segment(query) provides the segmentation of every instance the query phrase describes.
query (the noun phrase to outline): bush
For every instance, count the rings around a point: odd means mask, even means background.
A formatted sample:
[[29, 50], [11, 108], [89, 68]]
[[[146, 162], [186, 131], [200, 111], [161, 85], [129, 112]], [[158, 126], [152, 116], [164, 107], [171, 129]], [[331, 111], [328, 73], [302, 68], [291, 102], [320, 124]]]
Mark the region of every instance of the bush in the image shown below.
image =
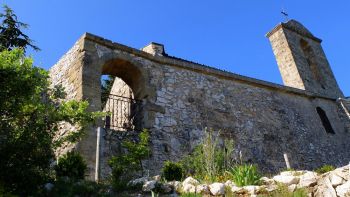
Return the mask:
[[149, 144], [149, 134], [148, 130], [144, 129], [139, 135], [139, 142], [123, 141], [122, 146], [127, 150], [126, 153], [116, 156], [112, 157], [108, 162], [108, 163], [112, 170], [112, 174], [111, 179], [113, 187], [116, 191], [121, 191], [126, 189], [127, 182], [131, 180], [132, 176], [136, 174], [134, 173], [141, 172], [143, 176], [143, 169], [142, 160], [148, 158], [150, 153]]
[[100, 197], [104, 197], [111, 196], [113, 195], [109, 194], [109, 190], [107, 186], [103, 184], [97, 183], [93, 181], [88, 181], [84, 180], [78, 181], [70, 179], [71, 180], [63, 179], [58, 179], [54, 184], [54, 186], [52, 190], [43, 194], [45, 194], [44, 196], [58, 197], [73, 196], [83, 196], [90, 197], [88, 196]]
[[68, 177], [74, 179], [84, 179], [85, 172], [87, 168], [87, 166], [84, 160], [80, 154], [76, 152], [72, 151], [73, 152], [69, 152], [58, 159], [58, 163], [55, 167], [56, 175], [58, 177]]
[[215, 181], [221, 181], [220, 176], [221, 178], [227, 168], [233, 165], [232, 155], [233, 151], [233, 140], [224, 140], [224, 146], [220, 146], [218, 142], [219, 142], [220, 131], [216, 132], [206, 129], [204, 138], [202, 143], [197, 146], [194, 150], [193, 153], [184, 158], [181, 162], [184, 167], [186, 175], [191, 175], [198, 179], [212, 182]]
[[331, 165], [323, 165], [323, 166], [315, 170], [317, 173], [321, 174], [331, 171], [335, 169], [335, 167]]
[[164, 178], [168, 181], [180, 181], [182, 179], [183, 175], [183, 168], [181, 164], [176, 162], [166, 161], [162, 169], [162, 174]]
[[255, 185], [259, 185], [261, 176], [258, 172], [258, 171], [255, 165], [249, 165], [245, 164], [243, 165], [239, 165], [232, 167], [230, 171], [227, 171], [230, 177], [234, 182], [237, 186]]

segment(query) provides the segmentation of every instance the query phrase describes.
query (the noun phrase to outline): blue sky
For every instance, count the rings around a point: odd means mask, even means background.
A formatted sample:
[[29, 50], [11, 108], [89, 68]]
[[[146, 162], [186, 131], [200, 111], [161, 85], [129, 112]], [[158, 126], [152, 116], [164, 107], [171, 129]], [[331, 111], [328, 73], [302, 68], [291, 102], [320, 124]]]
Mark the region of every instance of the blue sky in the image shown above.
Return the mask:
[[149, 0], [145, 1], [137, 0], [36, 0], [32, 1], [24, 0], [1, 0], [12, 8], [18, 16], [20, 21], [27, 23], [31, 26], [26, 32], [43, 51], [38, 52], [28, 51], [34, 57], [36, 65], [49, 69], [74, 43], [84, 32], [89, 32], [135, 48], [140, 48], [152, 41], [164, 44], [168, 54], [229, 71], [235, 73], [276, 83], [283, 84], [268, 39], [263, 36], [277, 24], [285, 19], [279, 14], [283, 6], [291, 17], [301, 22], [315, 35], [323, 40], [323, 47], [339, 84], [345, 95], [350, 97], [350, 88], [349, 84], [350, 68], [348, 61], [350, 46], [350, 1], [346, 0], [331, 1], [309, 0], [225, 0], [220, 1], [198, 0], [178, 0], [174, 1], [156, 0]]

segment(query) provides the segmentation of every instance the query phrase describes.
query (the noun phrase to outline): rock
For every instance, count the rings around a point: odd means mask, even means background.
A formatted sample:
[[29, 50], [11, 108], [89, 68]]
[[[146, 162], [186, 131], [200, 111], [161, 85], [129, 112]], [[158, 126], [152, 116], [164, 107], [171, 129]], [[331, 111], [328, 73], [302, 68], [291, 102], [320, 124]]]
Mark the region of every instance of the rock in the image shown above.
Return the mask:
[[214, 183], [210, 185], [209, 184], [209, 188], [212, 195], [224, 195], [225, 193], [225, 185], [222, 183]]
[[336, 186], [336, 192], [339, 197], [350, 197], [350, 181], [347, 181], [345, 184], [341, 185], [340, 184], [337, 188]]
[[188, 184], [194, 185], [195, 186], [199, 184], [199, 182], [195, 179], [191, 177], [189, 177], [185, 179], [182, 184], [183, 186], [183, 187]]
[[208, 186], [204, 184], [199, 184], [201, 185], [196, 186], [196, 193], [201, 194], [210, 194], [210, 190]]
[[157, 182], [158, 181], [152, 180], [150, 181], [146, 181], [142, 187], [142, 191], [148, 192], [154, 189]]
[[248, 191], [241, 187], [233, 186], [232, 185], [231, 190], [233, 193], [242, 195], [243, 194], [247, 194], [248, 192]]
[[170, 185], [171, 185], [174, 191], [180, 192], [181, 188], [181, 182], [177, 181], [172, 181], [167, 183]]
[[261, 181], [263, 185], [268, 185], [273, 184], [276, 182], [274, 180], [267, 177], [264, 177], [260, 178], [260, 180]]
[[185, 184], [183, 187], [182, 191], [184, 192], [182, 193], [195, 193], [196, 191], [196, 186], [195, 186], [191, 184]]
[[161, 176], [159, 175], [155, 175], [157, 176], [153, 176], [152, 179], [157, 181], [161, 181]]
[[307, 187], [314, 186], [317, 182], [317, 173], [309, 171], [305, 173], [301, 176], [300, 175], [300, 180], [298, 186], [299, 187]]
[[140, 178], [129, 181], [127, 185], [133, 187], [139, 185], [143, 186], [146, 182], [150, 180], [150, 178], [148, 177], [143, 177], [141, 178]]
[[231, 180], [227, 180], [229, 181], [226, 181], [224, 185], [227, 187], [233, 188], [232, 187], [232, 186], [236, 186]]
[[46, 183], [44, 186], [44, 187], [46, 191], [50, 191], [54, 188], [54, 184], [50, 183]]
[[273, 179], [274, 180], [277, 182], [282, 183], [288, 186], [292, 184], [298, 184], [299, 182], [299, 178], [294, 176], [290, 176], [276, 175], [278, 176], [274, 176]]
[[288, 191], [290, 192], [294, 192], [296, 190], [297, 186], [296, 184], [293, 184], [288, 186]]
[[167, 183], [161, 185], [161, 189], [163, 193], [171, 193], [173, 190], [173, 188], [171, 184]]
[[254, 195], [257, 188], [257, 186], [244, 186], [243, 189], [247, 191], [249, 191], [247, 192], [251, 195]]
[[329, 178], [331, 183], [333, 187], [335, 187], [339, 185], [340, 185], [345, 182], [343, 178], [334, 173], [330, 173]]
[[330, 181], [328, 177], [323, 177], [319, 179], [316, 186], [315, 187], [314, 196], [317, 197], [337, 197], [336, 192], [332, 186]]

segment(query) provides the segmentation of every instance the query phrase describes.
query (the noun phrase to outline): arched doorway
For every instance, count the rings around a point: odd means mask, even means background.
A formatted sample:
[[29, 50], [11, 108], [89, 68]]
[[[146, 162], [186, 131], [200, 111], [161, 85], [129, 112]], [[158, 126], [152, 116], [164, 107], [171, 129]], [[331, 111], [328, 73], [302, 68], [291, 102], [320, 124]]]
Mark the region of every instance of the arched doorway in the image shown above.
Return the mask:
[[[130, 62], [120, 59], [114, 59], [106, 62], [102, 67], [101, 75], [102, 77], [101, 83], [102, 92], [101, 96], [102, 110], [108, 113], [105, 119], [105, 128], [120, 131], [137, 130], [141, 130], [142, 126], [143, 113], [142, 108], [142, 100], [144, 97], [144, 79], [140, 70]], [[106, 79], [106, 75], [109, 77]]]

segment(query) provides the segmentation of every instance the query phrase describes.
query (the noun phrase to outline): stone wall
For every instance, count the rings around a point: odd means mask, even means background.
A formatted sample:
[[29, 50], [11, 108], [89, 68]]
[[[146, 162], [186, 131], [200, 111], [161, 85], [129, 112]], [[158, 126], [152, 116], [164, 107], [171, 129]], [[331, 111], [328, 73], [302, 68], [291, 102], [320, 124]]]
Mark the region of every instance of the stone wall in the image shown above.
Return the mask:
[[[318, 92], [297, 89], [254, 79], [234, 74], [166, 55], [162, 45], [157, 45], [157, 51], [162, 51], [162, 56], [154, 52], [149, 53], [118, 44], [90, 34], [86, 34], [80, 39], [82, 59], [80, 61], [83, 70], [78, 74], [81, 79], [82, 99], [86, 99], [91, 103], [90, 110], [102, 110], [101, 102], [100, 77], [106, 74], [114, 75], [120, 78], [130, 86], [134, 93], [135, 98], [142, 101], [142, 113], [140, 124], [151, 132], [151, 140], [152, 156], [150, 160], [144, 162], [151, 174], [157, 174], [165, 160], [179, 160], [185, 155], [191, 152], [200, 141], [206, 127], [222, 131], [222, 137], [233, 139], [235, 147], [235, 156], [242, 152], [244, 161], [258, 164], [264, 172], [275, 172], [285, 167], [283, 154], [287, 153], [293, 168], [311, 169], [326, 164], [332, 164], [337, 166], [346, 165], [350, 158], [349, 143], [350, 132], [347, 126], [350, 122], [336, 97]], [[103, 156], [101, 166], [103, 177], [108, 174], [107, 158], [118, 152], [120, 142], [127, 133], [114, 133], [108, 130], [104, 135], [102, 148]], [[82, 152], [93, 164], [96, 147], [96, 127], [104, 125], [101, 121], [87, 131], [88, 137], [81, 143], [84, 148]], [[322, 108], [330, 122], [335, 134], [327, 133], [315, 108]], [[67, 74], [60, 77], [66, 78]], [[95, 171], [91, 170], [90, 175]]]
[[[81, 40], [77, 41], [73, 47], [50, 69], [49, 74], [51, 82], [52, 87], [56, 86], [60, 86], [64, 89], [66, 96], [64, 100], [73, 100], [71, 99], [81, 100], [82, 94], [81, 89], [81, 83], [82, 79], [81, 77], [82, 67], [81, 60], [82, 56], [81, 51]], [[78, 130], [76, 126], [66, 122], [62, 122], [58, 125], [60, 130], [55, 137], [55, 139], [61, 138], [68, 134], [68, 132], [74, 131]], [[75, 148], [77, 145], [69, 143], [65, 143], [57, 149], [55, 153], [57, 157]]]

